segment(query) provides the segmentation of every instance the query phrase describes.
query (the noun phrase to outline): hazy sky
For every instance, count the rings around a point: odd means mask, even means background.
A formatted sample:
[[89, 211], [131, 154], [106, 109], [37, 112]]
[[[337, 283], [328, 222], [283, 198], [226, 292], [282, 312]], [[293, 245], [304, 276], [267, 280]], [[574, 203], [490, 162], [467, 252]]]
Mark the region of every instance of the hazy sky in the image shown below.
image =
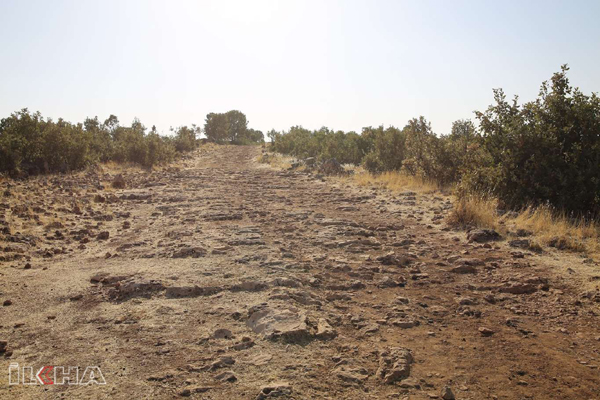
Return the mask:
[[586, 93], [600, 91], [600, 1], [441, 1], [329, 1], [252, 1], [178, 1], [0, 0], [0, 117], [25, 107], [56, 119], [60, 116], [75, 123], [90, 115], [104, 120], [111, 112], [127, 125], [136, 117], [166, 133], [169, 127], [193, 123], [203, 124], [206, 113], [239, 109], [247, 115], [251, 127], [265, 131], [286, 129], [295, 124], [314, 129], [325, 126], [335, 129], [360, 131], [361, 126], [390, 125], [403, 126], [409, 118], [425, 115], [437, 133], [447, 133], [455, 119], [473, 118], [473, 110], [484, 110], [492, 101], [492, 88], [501, 87], [511, 96], [517, 93], [523, 101], [536, 97], [540, 84], [567, 62], [571, 67], [570, 80]]

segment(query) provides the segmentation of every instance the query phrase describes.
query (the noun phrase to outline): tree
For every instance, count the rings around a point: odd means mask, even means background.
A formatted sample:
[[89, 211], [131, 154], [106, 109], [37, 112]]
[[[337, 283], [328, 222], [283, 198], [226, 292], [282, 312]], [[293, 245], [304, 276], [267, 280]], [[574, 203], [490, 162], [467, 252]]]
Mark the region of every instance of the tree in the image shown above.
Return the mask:
[[226, 114], [220, 113], [209, 113], [206, 117], [204, 132], [209, 141], [220, 143], [222, 143], [228, 139], [229, 139], [229, 122]]
[[112, 135], [113, 135], [119, 125], [119, 121], [117, 117], [116, 116], [111, 114], [108, 119], [107, 118], [104, 122], [104, 127], [106, 127]]
[[274, 129], [271, 129], [268, 133], [267, 131], [267, 136], [272, 143], [275, 142], [276, 138], [282, 134], [278, 132]]
[[231, 110], [225, 114], [228, 122], [229, 133], [228, 134], [229, 138], [228, 138], [231, 142], [235, 142], [242, 139], [242, 138], [246, 137], [247, 129], [248, 122], [246, 116], [241, 112], [237, 110]]
[[264, 143], [264, 135], [262, 131], [249, 128], [246, 132], [244, 136], [244, 140], [245, 142], [254, 143]]

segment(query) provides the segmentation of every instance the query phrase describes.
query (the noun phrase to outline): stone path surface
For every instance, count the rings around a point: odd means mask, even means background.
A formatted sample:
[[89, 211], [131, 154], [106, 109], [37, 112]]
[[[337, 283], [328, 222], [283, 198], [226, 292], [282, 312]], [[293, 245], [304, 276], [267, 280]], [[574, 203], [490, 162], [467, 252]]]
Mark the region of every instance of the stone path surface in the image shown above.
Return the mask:
[[[163, 399], [186, 397], [204, 399], [600, 399], [600, 269], [575, 255], [543, 252], [539, 255], [490, 238], [450, 230], [443, 222], [452, 202], [448, 196], [390, 192], [355, 186], [343, 180], [275, 169], [255, 162], [261, 148], [222, 146], [194, 155], [173, 168], [152, 172], [124, 171], [125, 188], [112, 188], [113, 174], [99, 171], [2, 183], [0, 261], [0, 337], [0, 398]], [[25, 366], [81, 366], [99, 366], [106, 385], [8, 385], [9, 363]]]

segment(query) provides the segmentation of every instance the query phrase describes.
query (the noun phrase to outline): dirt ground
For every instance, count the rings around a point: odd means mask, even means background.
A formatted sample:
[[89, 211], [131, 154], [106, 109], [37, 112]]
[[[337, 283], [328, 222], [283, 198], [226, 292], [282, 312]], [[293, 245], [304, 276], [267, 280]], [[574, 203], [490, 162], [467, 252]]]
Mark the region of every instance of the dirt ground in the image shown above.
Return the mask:
[[[195, 155], [174, 167], [152, 172], [125, 170], [125, 188], [111, 188], [115, 174], [97, 169], [69, 176], [50, 176], [1, 183], [0, 218], [0, 336], [0, 397], [4, 399], [74, 398], [79, 399], [148, 399], [152, 398], [245, 399], [600, 399], [600, 268], [596, 262], [578, 255], [546, 250], [539, 254], [509, 245], [508, 240], [467, 239], [467, 232], [453, 231], [443, 223], [452, 199], [441, 195], [396, 193], [356, 186], [339, 179], [271, 168], [255, 162], [261, 148], [222, 146]], [[105, 385], [22, 385], [9, 385], [9, 365], [13, 362], [37, 371], [44, 366], [80, 366], [80, 379], [87, 365], [100, 368]]]

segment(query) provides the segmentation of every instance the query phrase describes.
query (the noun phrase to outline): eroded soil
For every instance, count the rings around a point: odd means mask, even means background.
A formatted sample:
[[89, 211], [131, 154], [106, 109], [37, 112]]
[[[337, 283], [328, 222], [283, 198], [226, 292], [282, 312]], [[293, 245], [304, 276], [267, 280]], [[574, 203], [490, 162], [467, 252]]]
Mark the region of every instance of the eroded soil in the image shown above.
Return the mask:
[[[600, 267], [579, 256], [545, 251], [540, 254], [509, 246], [506, 240], [470, 243], [465, 232], [452, 231], [442, 222], [452, 201], [445, 196], [385, 192], [299, 172], [279, 171], [255, 162], [260, 148], [222, 146], [184, 161], [179, 167], [152, 172], [125, 172], [125, 189], [110, 188], [113, 175], [96, 170], [71, 176], [40, 177], [21, 182], [3, 182], [0, 215], [0, 302], [0, 339], [7, 342], [1, 355], [0, 398], [111, 398], [128, 399], [189, 397], [203, 399], [433, 399], [600, 399], [600, 293]], [[25, 366], [99, 366], [107, 385], [8, 385], [9, 363]]]

